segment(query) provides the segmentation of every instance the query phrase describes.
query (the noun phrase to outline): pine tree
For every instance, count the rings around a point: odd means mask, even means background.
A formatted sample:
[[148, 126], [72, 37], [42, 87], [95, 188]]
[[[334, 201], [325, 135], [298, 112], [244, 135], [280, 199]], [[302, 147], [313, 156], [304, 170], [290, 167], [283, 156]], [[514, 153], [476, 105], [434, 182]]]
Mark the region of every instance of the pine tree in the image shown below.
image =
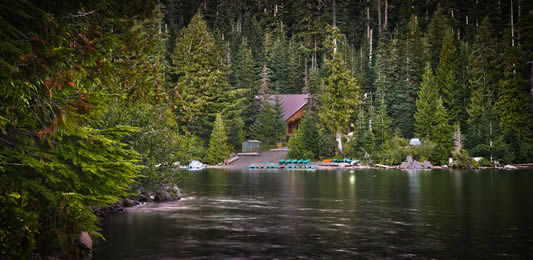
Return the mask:
[[373, 129], [376, 143], [375, 144], [376, 150], [381, 150], [386, 140], [390, 139], [392, 135], [391, 126], [392, 122], [388, 115], [387, 115], [385, 99], [385, 95], [382, 93], [378, 96], [379, 100], [378, 106], [375, 115], [374, 125]]
[[357, 118], [357, 128], [355, 132], [354, 140], [351, 142], [352, 148], [352, 155], [357, 158], [368, 160], [374, 155], [375, 141], [375, 137], [372, 130], [371, 126], [372, 118], [370, 111], [365, 113], [364, 109], [360, 108]]
[[500, 58], [503, 69], [503, 77], [499, 80], [498, 89], [498, 97], [495, 103], [495, 110], [497, 111], [500, 121], [500, 126], [504, 134], [517, 137], [522, 140], [531, 137], [531, 117], [528, 113], [529, 102], [528, 97], [528, 86], [521, 73], [523, 61], [519, 45], [512, 46], [510, 39], [510, 32], [506, 30], [506, 40], [504, 43], [505, 46]]
[[494, 105], [496, 111], [499, 117], [500, 129], [505, 137], [505, 141], [510, 145], [516, 161], [529, 161], [533, 156], [533, 134], [531, 130], [533, 127], [533, 117], [529, 111], [530, 101], [528, 95], [528, 83], [524, 78], [521, 72], [524, 64], [523, 59], [524, 55], [520, 50], [520, 45], [512, 45], [510, 32], [506, 31], [504, 35], [505, 39], [504, 44], [504, 49], [500, 56], [503, 73], [502, 77], [499, 81], [497, 93], [498, 97]]
[[303, 86], [302, 69], [300, 63], [300, 55], [298, 46], [293, 36], [289, 41], [288, 52], [288, 59], [287, 63], [288, 71], [288, 82], [287, 80], [288, 88], [288, 93], [298, 94], [302, 92]]
[[351, 75], [349, 68], [344, 64], [341, 53], [337, 51], [337, 46], [336, 42], [341, 38], [337, 28], [330, 28], [330, 34], [326, 43], [331, 53], [331, 58], [327, 59], [325, 63], [328, 73], [327, 77], [324, 79], [325, 89], [321, 97], [321, 108], [319, 112], [319, 117], [323, 124], [332, 132], [336, 135], [338, 145], [338, 149], [341, 154], [343, 153], [342, 144], [342, 133], [348, 132], [350, 125], [350, 119], [356, 114], [358, 106], [360, 102], [359, 97], [360, 88], [357, 84], [355, 79]]
[[207, 139], [216, 113], [225, 110], [227, 106], [236, 103], [232, 98], [237, 98], [236, 94], [229, 91], [232, 90], [226, 80], [226, 68], [220, 64], [221, 56], [221, 52], [208, 28], [200, 12], [197, 12], [188, 26], [181, 31], [172, 58], [172, 68], [178, 81], [175, 88], [178, 92], [179, 100], [179, 105], [177, 113], [178, 121], [186, 131], [189, 131], [203, 138]]
[[417, 110], [414, 116], [415, 118], [415, 131], [417, 135], [421, 138], [427, 138], [431, 140], [434, 132], [434, 128], [438, 123], [435, 114], [437, 110], [437, 100], [439, 99], [438, 95], [437, 82], [430, 64], [426, 63], [425, 71], [423, 76], [423, 80], [420, 89], [416, 103]]
[[[492, 34], [491, 25], [487, 17], [481, 24], [475, 37], [472, 53], [469, 58], [468, 71], [471, 96], [467, 110], [469, 117], [467, 121], [468, 129], [468, 133], [465, 142], [467, 148], [476, 150], [476, 146], [491, 146], [495, 135], [498, 131], [498, 126], [497, 115], [494, 109], [494, 104], [496, 96], [495, 93], [498, 77], [495, 65], [496, 60], [496, 44]], [[482, 154], [473, 152], [472, 156], [491, 156], [485, 152]]]
[[246, 38], [245, 39], [243, 36], [238, 54], [238, 65], [236, 67], [234, 72], [235, 76], [235, 89], [241, 90], [245, 97], [242, 118], [244, 118], [244, 126], [247, 130], [251, 126], [260, 112], [260, 102], [256, 97], [260, 95], [260, 85], [257, 84], [257, 72], [253, 58], [251, 49], [248, 45]]
[[459, 112], [465, 109], [463, 103], [464, 97], [461, 95], [465, 92], [461, 89], [465, 86], [460, 84], [457, 74], [459, 71], [459, 58], [458, 51], [456, 46], [457, 44], [453, 36], [453, 31], [451, 30], [446, 31], [444, 36], [441, 50], [439, 63], [437, 67], [436, 74], [440, 94], [441, 94], [445, 106], [449, 112], [450, 120], [454, 122], [460, 121]]
[[216, 164], [222, 162], [230, 156], [231, 150], [227, 143], [227, 136], [225, 132], [225, 129], [221, 114], [217, 113], [209, 143], [208, 151], [207, 156], [208, 162], [212, 164]]
[[269, 101], [267, 96], [267, 101], [263, 101], [263, 109], [260, 115], [253, 124], [250, 129], [250, 136], [255, 139], [262, 141], [266, 146], [272, 146], [279, 142], [283, 141], [286, 133], [286, 124], [283, 119], [283, 115], [279, 99], [275, 98], [273, 106]]
[[275, 142], [281, 142], [285, 140], [285, 138], [287, 131], [287, 125], [284, 119], [283, 109], [281, 101], [278, 96], [275, 96], [274, 100], [274, 104], [272, 108], [273, 112], [274, 128], [273, 137]]
[[279, 34], [275, 40], [273, 44], [272, 51], [270, 55], [269, 63], [269, 67], [272, 72], [271, 76], [271, 80], [273, 88], [278, 94], [282, 94], [289, 93], [288, 78], [288, 65], [287, 58], [288, 56], [287, 45], [285, 37], [283, 34]]
[[302, 158], [308, 158], [313, 159], [318, 158], [320, 152], [319, 141], [320, 137], [319, 136], [316, 119], [313, 118], [311, 114], [306, 114], [302, 120], [299, 130], [298, 129], [299, 135], [299, 141], [301, 142], [301, 146], [303, 150]]
[[439, 8], [435, 13], [430, 22], [427, 29], [426, 38], [428, 42], [429, 46], [429, 56], [431, 64], [433, 69], [435, 69], [439, 63], [439, 59], [442, 47], [444, 34], [442, 33], [451, 30], [450, 25], [449, 18], [445, 14], [445, 8]]
[[271, 72], [269, 68], [265, 65], [264, 65], [261, 71], [261, 74], [259, 90], [258, 94], [263, 97], [267, 95], [272, 93], [272, 90], [270, 78]]

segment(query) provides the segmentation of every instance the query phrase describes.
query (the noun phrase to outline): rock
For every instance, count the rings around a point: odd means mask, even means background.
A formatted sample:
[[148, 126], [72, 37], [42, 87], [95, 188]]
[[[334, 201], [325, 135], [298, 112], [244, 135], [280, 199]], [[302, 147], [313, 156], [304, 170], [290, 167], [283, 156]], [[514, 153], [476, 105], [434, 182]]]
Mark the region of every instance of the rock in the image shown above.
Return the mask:
[[159, 202], [161, 202], [173, 200], [172, 196], [167, 192], [165, 191], [161, 191], [157, 192], [154, 198], [154, 201]]
[[127, 199], [124, 199], [123, 204], [124, 207], [132, 207], [140, 204], [139, 201], [137, 201], [129, 199], [125, 198]]
[[422, 169], [422, 163], [415, 160], [415, 161], [412, 162], [412, 165], [411, 169]]
[[423, 168], [426, 169], [430, 169], [434, 166], [428, 161], [424, 161], [423, 164]]
[[407, 156], [407, 162], [409, 163], [413, 162], [413, 157], [411, 156]]
[[516, 167], [512, 165], [506, 165], [502, 168], [505, 170], [517, 170], [517, 167]]
[[150, 196], [143, 194], [139, 194], [138, 199], [136, 199], [140, 202], [148, 202], [153, 200], [150, 197]]
[[179, 188], [175, 185], [174, 185], [169, 189], [168, 190], [168, 191], [175, 200], [180, 200], [181, 198], [181, 193]]

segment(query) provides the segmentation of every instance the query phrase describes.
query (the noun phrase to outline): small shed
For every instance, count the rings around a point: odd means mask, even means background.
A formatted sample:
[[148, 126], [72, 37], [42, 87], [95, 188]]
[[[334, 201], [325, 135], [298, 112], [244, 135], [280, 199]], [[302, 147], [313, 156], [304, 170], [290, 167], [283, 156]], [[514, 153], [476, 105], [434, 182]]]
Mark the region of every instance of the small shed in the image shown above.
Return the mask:
[[248, 140], [242, 143], [242, 151], [243, 153], [258, 152], [260, 151], [260, 144], [261, 142], [257, 140]]

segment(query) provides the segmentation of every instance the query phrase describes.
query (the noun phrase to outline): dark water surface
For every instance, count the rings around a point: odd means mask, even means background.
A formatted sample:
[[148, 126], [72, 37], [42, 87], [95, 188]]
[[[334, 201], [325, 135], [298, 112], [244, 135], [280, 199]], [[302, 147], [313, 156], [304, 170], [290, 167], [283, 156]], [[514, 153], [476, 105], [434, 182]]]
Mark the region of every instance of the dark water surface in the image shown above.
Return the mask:
[[95, 249], [94, 259], [163, 259], [186, 258], [344, 258], [361, 259], [390, 258], [483, 259], [492, 258], [533, 259], [533, 171], [421, 171], [411, 172], [391, 170], [295, 171], [238, 171], [208, 170], [187, 174], [181, 186], [184, 199], [174, 202], [143, 205], [130, 209], [125, 213], [108, 216], [103, 222], [103, 234], [108, 240]]

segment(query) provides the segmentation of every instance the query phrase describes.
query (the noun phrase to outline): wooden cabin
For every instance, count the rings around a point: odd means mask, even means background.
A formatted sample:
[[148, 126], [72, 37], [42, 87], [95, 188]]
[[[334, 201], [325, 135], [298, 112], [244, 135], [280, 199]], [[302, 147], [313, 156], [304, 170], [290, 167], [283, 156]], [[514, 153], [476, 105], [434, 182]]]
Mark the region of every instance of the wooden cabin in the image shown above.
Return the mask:
[[283, 109], [284, 120], [287, 124], [287, 142], [294, 131], [294, 130], [298, 129], [302, 118], [304, 114], [305, 106], [307, 105], [309, 96], [308, 94], [279, 94], [275, 95], [270, 95], [270, 98], [269, 102], [274, 105], [276, 97], [278, 97]]

